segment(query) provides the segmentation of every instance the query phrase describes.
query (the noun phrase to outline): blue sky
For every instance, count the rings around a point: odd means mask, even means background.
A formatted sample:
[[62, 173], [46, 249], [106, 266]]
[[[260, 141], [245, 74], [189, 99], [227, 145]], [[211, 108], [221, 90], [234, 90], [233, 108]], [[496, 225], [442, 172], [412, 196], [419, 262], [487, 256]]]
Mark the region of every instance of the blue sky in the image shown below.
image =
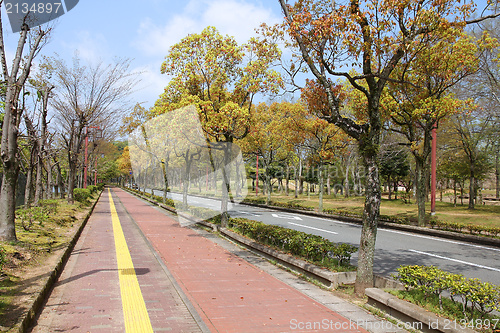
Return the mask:
[[[168, 82], [168, 77], [160, 73], [160, 67], [170, 46], [178, 42], [188, 34], [200, 32], [209, 25], [215, 26], [221, 33], [234, 36], [239, 43], [243, 43], [255, 34], [255, 29], [263, 22], [270, 24], [276, 23], [282, 20], [282, 14], [277, 0], [193, 0], [183, 1], [161, 0], [143, 0], [139, 1], [125, 0], [81, 0], [75, 8], [57, 20], [49, 44], [42, 49], [42, 55], [51, 56], [56, 53], [69, 62], [76, 50], [84, 61], [95, 63], [100, 60], [110, 62], [116, 57], [133, 59], [131, 69], [143, 72], [136, 91], [132, 97], [133, 102], [141, 102], [146, 107], [152, 106]], [[13, 34], [2, 5], [3, 26], [6, 37], [6, 56], [13, 55], [17, 42], [18, 34]], [[477, 3], [485, 3], [481, 0]]]
[[[115, 57], [132, 58], [132, 69], [144, 72], [141, 76], [141, 82], [137, 87], [137, 92], [132, 96], [133, 102], [143, 102], [145, 107], [151, 106], [162, 92], [168, 81], [168, 77], [160, 73], [160, 66], [168, 52], [169, 47], [190, 33], [200, 32], [208, 25], [216, 26], [221, 33], [234, 36], [239, 43], [243, 43], [251, 36], [255, 34], [254, 30], [261, 22], [275, 23], [281, 20], [282, 15], [277, 1], [265, 0], [196, 0], [182, 1], [160, 0], [123, 1], [103, 0], [80, 0], [79, 4], [72, 10], [57, 20], [50, 42], [42, 50], [41, 54], [51, 56], [56, 52], [69, 62], [77, 49], [80, 57], [89, 62], [105, 61], [110, 63]], [[18, 34], [13, 34], [2, 5], [2, 15], [4, 31], [8, 36], [6, 42], [7, 56], [12, 55], [15, 50]]]

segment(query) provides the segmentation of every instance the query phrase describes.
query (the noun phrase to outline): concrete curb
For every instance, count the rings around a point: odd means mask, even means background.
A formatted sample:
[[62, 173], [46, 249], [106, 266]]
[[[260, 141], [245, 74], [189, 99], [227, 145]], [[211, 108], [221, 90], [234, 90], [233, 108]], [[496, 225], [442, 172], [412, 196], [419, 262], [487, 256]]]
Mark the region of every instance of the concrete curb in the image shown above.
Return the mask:
[[242, 236], [229, 230], [224, 228], [220, 228], [219, 231], [224, 235], [232, 240], [256, 251], [261, 255], [270, 259], [275, 260], [280, 264], [292, 270], [305, 275], [316, 280], [327, 288], [334, 289], [343, 284], [354, 284], [356, 277], [356, 272], [333, 272], [292, 256], [258, 243]]
[[475, 331], [465, 327], [461, 327], [460, 323], [440, 317], [418, 306], [398, 298], [382, 290], [375, 288], [370, 288], [365, 290], [365, 293], [368, 298], [368, 304], [385, 312], [395, 318], [405, 323], [410, 327], [418, 328], [423, 332], [435, 332], [458, 333], [474, 333]]
[[81, 223], [81, 224], [77, 231], [69, 243], [66, 249], [59, 259], [51, 274], [46, 279], [40, 292], [36, 295], [30, 308], [21, 318], [16, 325], [9, 330], [11, 332], [17, 332], [22, 333], [27, 332], [34, 322], [34, 320], [39, 313], [47, 297], [50, 293], [54, 285], [62, 272], [73, 249], [88, 221], [102, 193], [101, 193], [89, 211]]
[[[219, 232], [237, 243], [246, 247], [269, 259], [277, 261], [281, 265], [298, 273], [303, 274], [319, 282], [325, 287], [331, 289], [336, 289], [338, 286], [346, 284], [354, 284], [356, 277], [356, 271], [348, 272], [333, 272], [282, 252], [244, 237], [225, 228], [220, 228]], [[376, 288], [385, 288], [404, 289], [403, 285], [395, 281], [378, 275], [374, 275], [374, 283]], [[203, 226], [214, 227], [214, 225], [206, 222], [202, 222]]]
[[[380, 220], [378, 224], [378, 227], [397, 230], [414, 233], [432, 236], [456, 240], [484, 245], [492, 246], [500, 248], [500, 239], [496, 238], [478, 236], [449, 231], [439, 230], [422, 227], [400, 224]], [[301, 210], [269, 205], [260, 204], [243, 202], [244, 205], [278, 210], [291, 213], [295, 213], [324, 218], [333, 219], [345, 222], [359, 224], [363, 223], [361, 219], [353, 217], [340, 216], [314, 212], [314, 211]]]

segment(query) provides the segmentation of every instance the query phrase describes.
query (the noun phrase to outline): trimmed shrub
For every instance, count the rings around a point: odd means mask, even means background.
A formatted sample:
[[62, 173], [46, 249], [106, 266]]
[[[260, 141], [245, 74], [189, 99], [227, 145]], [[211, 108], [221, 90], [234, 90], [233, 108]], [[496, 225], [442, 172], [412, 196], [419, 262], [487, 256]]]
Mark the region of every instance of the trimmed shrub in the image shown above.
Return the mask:
[[288, 252], [294, 255], [300, 256], [312, 261], [322, 262], [326, 258], [331, 259], [335, 259], [339, 265], [349, 265], [352, 254], [357, 251], [357, 247], [347, 244], [336, 244], [320, 236], [314, 235], [278, 226], [265, 224], [261, 222], [253, 221], [241, 218], [231, 218], [228, 226], [233, 230], [241, 234], [264, 244], [269, 245]]
[[89, 190], [91, 194], [97, 193], [97, 186], [93, 185], [88, 185], [90, 186], [87, 186], [88, 191]]
[[442, 310], [442, 292], [447, 291], [450, 293], [452, 301], [456, 303], [455, 297], [459, 298], [462, 305], [462, 314], [465, 319], [473, 319], [475, 312], [479, 313], [479, 317], [483, 318], [491, 312], [500, 310], [500, 286], [492, 284], [488, 282], [481, 282], [478, 278], [469, 279], [460, 274], [455, 274], [443, 271], [433, 266], [425, 266], [412, 265], [408, 266], [402, 266], [397, 269], [397, 275], [392, 276], [403, 284], [407, 290], [412, 289], [420, 290], [427, 295], [434, 294], [439, 296], [439, 305]]
[[80, 203], [85, 203], [83, 204], [89, 203], [89, 199], [91, 198], [91, 193], [89, 189], [77, 188], [75, 188], [73, 192], [73, 199]]

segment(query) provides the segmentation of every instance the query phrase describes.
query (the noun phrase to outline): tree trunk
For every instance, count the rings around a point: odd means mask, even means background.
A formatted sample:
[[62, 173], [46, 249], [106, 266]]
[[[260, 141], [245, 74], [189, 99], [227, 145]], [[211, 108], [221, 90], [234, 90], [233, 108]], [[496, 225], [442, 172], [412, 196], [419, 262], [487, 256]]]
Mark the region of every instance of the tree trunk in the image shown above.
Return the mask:
[[423, 158], [415, 157], [416, 167], [415, 175], [416, 193], [416, 198], [418, 209], [418, 226], [425, 226], [426, 222], [425, 221], [425, 217], [426, 187], [425, 164]]
[[462, 181], [460, 184], [460, 193], [461, 193], [460, 197], [461, 201], [461, 205], [463, 205], [464, 191], [465, 184], [462, 184]]
[[298, 176], [299, 182], [299, 194], [303, 194], [304, 179], [302, 175], [303, 170], [302, 159], [299, 159], [299, 172]]
[[331, 179], [330, 174], [328, 171], [327, 181], [327, 185], [326, 183], [327, 189], [327, 193], [330, 197], [331, 193]]
[[167, 195], [168, 187], [168, 180], [167, 175], [168, 165], [168, 161], [162, 161], [162, 171], [164, 183], [163, 198], [163, 204], [166, 204]]
[[2, 218], [0, 220], [0, 240], [9, 241], [16, 241], [17, 239], [15, 229], [15, 218], [16, 196], [17, 183], [19, 170], [19, 167], [13, 167], [5, 168], [4, 164], [4, 169], [1, 189], [0, 204], [0, 214]]
[[320, 214], [323, 210], [323, 196], [324, 188], [323, 171], [323, 167], [321, 164], [319, 167], [319, 199], [318, 212], [320, 212]]
[[472, 165], [470, 169], [469, 189], [469, 198], [468, 209], [472, 209], [471, 210], [475, 208], [475, 198], [476, 194], [475, 181], [475, 175], [474, 168]]
[[18, 141], [20, 120], [22, 115], [23, 109], [18, 107], [18, 101], [21, 90], [25, 83], [29, 75], [32, 62], [39, 48], [40, 43], [47, 32], [41, 31], [32, 41], [31, 48], [26, 56], [23, 55], [29, 29], [27, 24], [23, 24], [19, 38], [13, 62], [10, 66], [6, 63], [4, 38], [2, 29], [0, 26], [0, 48], [2, 71], [2, 81], [4, 82], [5, 96], [3, 109], [5, 110], [2, 128], [2, 134], [0, 146], [0, 157], [3, 169], [3, 179], [1, 187], [0, 204], [0, 240], [9, 241], [17, 241], [15, 229], [15, 210], [17, 185], [19, 170]]
[[297, 198], [298, 198], [298, 192], [299, 188], [298, 183], [298, 177], [299, 179], [298, 171], [296, 167], [294, 167], [294, 180], [295, 178], [294, 187], [294, 197]]
[[454, 207], [458, 206], [457, 205], [457, 193], [456, 180], [453, 181], [454, 198]]
[[289, 194], [289, 189], [290, 173], [290, 167], [288, 163], [287, 162], [286, 168], [286, 172], [285, 189], [285, 195], [288, 196]]
[[76, 183], [76, 178], [77, 168], [76, 164], [70, 165], [72, 164], [70, 164], [68, 172], [68, 178], [67, 195], [67, 199], [68, 203], [72, 204], [74, 202], [73, 191], [75, 187]]
[[48, 199], [52, 199], [53, 195], [53, 179], [52, 166], [51, 166], [49, 161], [47, 159], [47, 178], [46, 189], [45, 194], [46, 194], [45, 198]]
[[228, 205], [229, 198], [230, 188], [229, 178], [226, 171], [226, 166], [229, 166], [230, 162], [230, 147], [226, 145], [223, 150], [223, 154], [224, 161], [223, 165], [221, 169], [222, 175], [222, 189], [221, 212], [221, 227], [226, 228], [229, 222]]
[[33, 146], [31, 150], [29, 163], [26, 174], [25, 200], [25, 207], [29, 207], [32, 205], [33, 201], [33, 171], [35, 167], [35, 161], [37, 154], [36, 149], [37, 151], [37, 146], [36, 141], [32, 141]]
[[[376, 159], [376, 154], [370, 154], [370, 152], [365, 152], [363, 156], [366, 172], [366, 198], [364, 207], [363, 218], [358, 259], [358, 266], [355, 287], [356, 294], [363, 295], [366, 288], [373, 287], [373, 266], [377, 229], [380, 212], [381, 194], [380, 188], [379, 171]], [[359, 150], [363, 152], [364, 148]]]
[[392, 188], [391, 179], [389, 175], [387, 179], [388, 191], [388, 199], [391, 200], [392, 200]]
[[346, 164], [345, 176], [344, 183], [344, 194], [345, 198], [349, 198], [350, 194], [349, 187], [349, 166], [350, 165]]
[[266, 168], [265, 176], [265, 180], [266, 198], [266, 205], [269, 205], [271, 201], [271, 190], [272, 192], [271, 176], [267, 173], [268, 168]]
[[237, 158], [235, 160], [235, 167], [236, 171], [235, 176], [235, 183], [234, 181], [235, 187], [235, 195], [237, 198], [241, 196], [242, 189], [240, 185], [241, 184], [240, 179], [241, 177], [245, 177], [244, 176], [240, 174], [240, 160], [241, 159]]
[[28, 208], [31, 206], [32, 202], [32, 176], [33, 172], [32, 170], [32, 166], [31, 164], [28, 168], [26, 175], [26, 179], [25, 196], [25, 202], [24, 206]]
[[499, 199], [500, 197], [500, 168], [499, 157], [499, 153], [498, 148], [496, 153], [495, 160], [495, 166], [496, 184], [496, 198]]
[[40, 146], [40, 150], [37, 159], [36, 180], [35, 185], [35, 189], [34, 204], [37, 205], [42, 198], [43, 186], [43, 159], [41, 155], [42, 153], [43, 148], [44, 147]]

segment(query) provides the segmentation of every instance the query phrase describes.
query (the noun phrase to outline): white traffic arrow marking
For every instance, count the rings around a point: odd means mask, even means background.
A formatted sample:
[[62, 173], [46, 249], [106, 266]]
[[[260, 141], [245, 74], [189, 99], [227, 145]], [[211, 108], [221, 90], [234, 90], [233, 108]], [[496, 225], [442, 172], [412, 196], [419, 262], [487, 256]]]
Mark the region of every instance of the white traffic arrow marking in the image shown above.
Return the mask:
[[287, 223], [290, 224], [301, 227], [315, 230], [328, 233], [335, 234], [337, 235], [339, 233], [331, 231], [317, 228], [309, 226], [298, 224], [290, 222]]
[[259, 216], [261, 215], [254, 214], [249, 212], [243, 211], [236, 211], [243, 214], [247, 214], [253, 216]]

